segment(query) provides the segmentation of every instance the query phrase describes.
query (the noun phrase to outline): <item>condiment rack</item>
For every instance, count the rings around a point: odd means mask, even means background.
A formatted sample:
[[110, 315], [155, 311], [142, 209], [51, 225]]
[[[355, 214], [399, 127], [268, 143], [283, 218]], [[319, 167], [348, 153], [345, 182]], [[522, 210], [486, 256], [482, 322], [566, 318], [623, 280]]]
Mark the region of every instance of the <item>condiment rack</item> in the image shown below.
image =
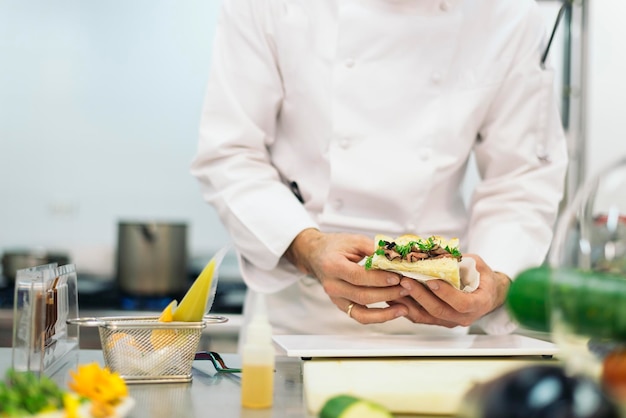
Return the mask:
[[13, 323], [12, 367], [18, 371], [29, 371], [39, 375], [43, 374], [62, 383], [66, 376], [61, 371], [75, 367], [78, 363], [79, 335], [78, 326], [66, 323], [70, 319], [78, 317], [77, 275], [73, 264], [59, 266], [55, 263], [18, 270], [16, 274]]

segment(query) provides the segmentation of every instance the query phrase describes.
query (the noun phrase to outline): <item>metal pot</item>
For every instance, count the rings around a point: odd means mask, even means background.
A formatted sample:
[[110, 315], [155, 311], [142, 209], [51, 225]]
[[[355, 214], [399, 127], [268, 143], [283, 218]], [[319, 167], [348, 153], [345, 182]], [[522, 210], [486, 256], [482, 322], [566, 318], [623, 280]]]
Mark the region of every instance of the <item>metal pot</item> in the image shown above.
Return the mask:
[[136, 296], [163, 296], [180, 294], [187, 289], [187, 225], [183, 223], [163, 223], [119, 222], [118, 227], [118, 242], [116, 262], [118, 286], [123, 293]]
[[18, 270], [56, 262], [59, 265], [69, 264], [69, 257], [67, 254], [59, 252], [50, 252], [39, 250], [26, 250], [13, 250], [3, 253], [2, 260], [2, 275], [8, 279], [12, 284], [15, 280], [16, 276]]

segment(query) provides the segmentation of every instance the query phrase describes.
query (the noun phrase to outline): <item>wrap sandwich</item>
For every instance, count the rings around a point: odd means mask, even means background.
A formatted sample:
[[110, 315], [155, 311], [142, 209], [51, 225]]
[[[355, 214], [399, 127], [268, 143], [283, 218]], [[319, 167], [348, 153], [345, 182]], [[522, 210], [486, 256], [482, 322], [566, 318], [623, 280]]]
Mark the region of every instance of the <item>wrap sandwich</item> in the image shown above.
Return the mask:
[[445, 280], [457, 289], [461, 289], [460, 262], [463, 256], [458, 248], [459, 244], [459, 239], [446, 239], [440, 236], [432, 236], [425, 238], [415, 235], [404, 235], [394, 238], [380, 234], [375, 236], [376, 248], [374, 253], [365, 259], [365, 268], [392, 271], [411, 277], [417, 275]]

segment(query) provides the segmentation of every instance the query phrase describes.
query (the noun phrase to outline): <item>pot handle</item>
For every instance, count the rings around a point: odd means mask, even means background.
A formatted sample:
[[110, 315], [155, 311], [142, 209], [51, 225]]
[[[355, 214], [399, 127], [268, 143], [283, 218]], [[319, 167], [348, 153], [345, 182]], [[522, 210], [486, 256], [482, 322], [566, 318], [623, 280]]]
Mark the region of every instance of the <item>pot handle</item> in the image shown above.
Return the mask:
[[156, 228], [152, 225], [146, 224], [142, 224], [138, 227], [140, 227], [142, 235], [146, 241], [150, 243], [154, 243], [156, 240], [156, 235], [155, 230]]

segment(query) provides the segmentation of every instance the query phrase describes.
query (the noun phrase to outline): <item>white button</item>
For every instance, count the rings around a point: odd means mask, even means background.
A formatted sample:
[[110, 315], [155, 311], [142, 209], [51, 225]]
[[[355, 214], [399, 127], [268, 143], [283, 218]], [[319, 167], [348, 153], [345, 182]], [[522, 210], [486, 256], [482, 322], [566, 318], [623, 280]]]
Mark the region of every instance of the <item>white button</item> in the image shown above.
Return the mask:
[[442, 76], [440, 72], [436, 71], [431, 74], [431, 81], [436, 84], [440, 83], [442, 79]]
[[450, 7], [450, 4], [446, 1], [442, 1], [440, 4], [440, 9], [445, 12], [446, 11], [448, 11]]
[[341, 199], [337, 199], [332, 202], [332, 205], [335, 210], [340, 210], [343, 206], [343, 202]]
[[339, 145], [341, 148], [346, 149], [350, 147], [351, 143], [350, 139], [344, 137], [339, 140]]
[[351, 58], [345, 61], [345, 65], [347, 68], [351, 68], [354, 67], [355, 63], [355, 60]]
[[536, 154], [539, 161], [543, 163], [547, 163], [551, 161], [550, 156], [544, 144], [538, 144], [536, 147]]

